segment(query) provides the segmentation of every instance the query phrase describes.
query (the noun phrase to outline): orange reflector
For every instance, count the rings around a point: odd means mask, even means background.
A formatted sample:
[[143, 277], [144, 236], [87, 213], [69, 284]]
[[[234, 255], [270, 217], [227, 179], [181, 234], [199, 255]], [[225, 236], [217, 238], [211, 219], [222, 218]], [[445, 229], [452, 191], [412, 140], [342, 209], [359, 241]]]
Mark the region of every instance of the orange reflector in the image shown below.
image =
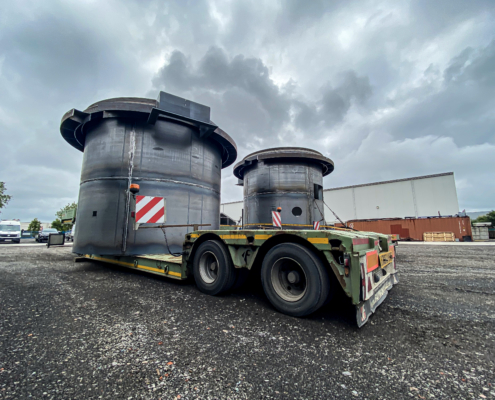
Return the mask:
[[379, 267], [378, 260], [378, 251], [376, 250], [369, 252], [366, 253], [367, 268], [367, 272], [370, 272], [374, 270]]

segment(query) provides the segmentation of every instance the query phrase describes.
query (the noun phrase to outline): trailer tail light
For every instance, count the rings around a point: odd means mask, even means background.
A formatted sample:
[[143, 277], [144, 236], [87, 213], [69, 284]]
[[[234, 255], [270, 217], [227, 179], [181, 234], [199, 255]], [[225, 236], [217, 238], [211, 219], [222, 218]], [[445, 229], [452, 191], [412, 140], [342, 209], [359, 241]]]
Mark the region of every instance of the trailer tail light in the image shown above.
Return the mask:
[[344, 269], [345, 275], [347, 278], [350, 274], [350, 256], [347, 254], [345, 254], [344, 257]]

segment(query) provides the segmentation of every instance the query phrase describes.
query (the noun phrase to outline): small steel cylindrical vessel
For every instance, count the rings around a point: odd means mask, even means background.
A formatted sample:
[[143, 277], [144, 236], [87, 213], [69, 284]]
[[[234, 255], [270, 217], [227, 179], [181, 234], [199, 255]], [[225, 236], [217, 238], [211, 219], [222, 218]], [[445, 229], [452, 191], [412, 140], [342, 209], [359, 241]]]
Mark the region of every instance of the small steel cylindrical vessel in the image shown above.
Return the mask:
[[333, 161], [316, 151], [304, 148], [282, 147], [263, 150], [248, 155], [234, 167], [234, 175], [238, 178], [244, 189], [244, 226], [250, 228], [260, 225], [264, 226], [272, 225], [272, 212], [281, 207], [281, 221], [284, 228], [305, 229], [312, 229], [313, 222], [317, 221], [324, 222], [323, 185], [323, 177], [332, 172], [334, 168]]
[[166, 228], [168, 247], [161, 229], [135, 229], [135, 196], [128, 191], [130, 183], [139, 185], [139, 195], [165, 198], [165, 225], [210, 224], [206, 229], [218, 229], [220, 221], [220, 204], [221, 170], [234, 162], [237, 154], [235, 143], [228, 135], [210, 121], [208, 107], [162, 92], [157, 100], [138, 98], [120, 98], [104, 100], [92, 105], [82, 112], [74, 109], [64, 115], [61, 125], [62, 136], [74, 147], [84, 152], [82, 167], [73, 252], [80, 254], [121, 255], [154, 254], [181, 253], [185, 235], [193, 227]]

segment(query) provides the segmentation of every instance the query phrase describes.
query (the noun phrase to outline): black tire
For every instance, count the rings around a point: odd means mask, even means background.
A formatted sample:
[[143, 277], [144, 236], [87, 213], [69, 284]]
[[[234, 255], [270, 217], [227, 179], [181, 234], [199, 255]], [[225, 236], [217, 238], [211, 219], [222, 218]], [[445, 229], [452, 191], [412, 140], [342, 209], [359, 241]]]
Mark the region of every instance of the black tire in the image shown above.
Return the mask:
[[284, 243], [273, 247], [266, 255], [262, 263], [261, 278], [264, 291], [273, 306], [284, 314], [300, 317], [313, 313], [323, 305], [329, 296], [330, 290], [330, 282], [327, 271], [319, 258], [310, 250], [298, 244], [292, 243]]
[[193, 262], [193, 273], [196, 284], [201, 292], [211, 295], [217, 295], [230, 289], [235, 281], [235, 271], [228, 251], [221, 242], [213, 240], [209, 240], [200, 245], [195, 254]]

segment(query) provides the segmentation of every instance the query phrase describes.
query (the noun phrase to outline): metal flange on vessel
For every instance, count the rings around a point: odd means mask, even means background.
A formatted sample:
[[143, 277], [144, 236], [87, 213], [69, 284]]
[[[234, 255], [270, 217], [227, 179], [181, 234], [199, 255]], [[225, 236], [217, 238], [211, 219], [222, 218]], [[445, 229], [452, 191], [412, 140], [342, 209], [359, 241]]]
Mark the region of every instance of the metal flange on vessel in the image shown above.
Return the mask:
[[334, 169], [333, 161], [314, 150], [303, 148], [285, 147], [262, 150], [249, 155], [234, 166], [234, 174], [239, 180], [239, 184], [244, 187], [244, 226], [251, 228], [259, 226], [272, 226], [272, 212], [281, 208], [280, 213], [282, 225], [294, 229], [313, 229], [313, 222], [317, 221], [324, 225], [323, 182], [323, 177], [331, 173]]
[[[222, 130], [211, 121], [209, 107], [165, 93], [161, 91], [157, 100], [141, 98], [119, 98], [103, 100], [92, 105], [83, 111], [72, 109], [63, 116], [60, 129], [62, 135], [67, 142], [84, 153], [83, 159], [73, 252], [80, 254], [119, 255], [154, 254], [181, 252], [185, 234], [191, 231], [193, 227], [180, 227], [167, 230], [168, 248], [165, 244], [163, 232], [159, 229], [134, 229], [136, 222], [178, 224], [207, 224], [212, 229], [219, 229], [221, 169], [230, 165], [236, 160], [237, 152], [235, 142]], [[139, 185], [139, 197], [132, 196], [129, 190], [130, 184]], [[139, 207], [132, 201], [141, 201]]]

